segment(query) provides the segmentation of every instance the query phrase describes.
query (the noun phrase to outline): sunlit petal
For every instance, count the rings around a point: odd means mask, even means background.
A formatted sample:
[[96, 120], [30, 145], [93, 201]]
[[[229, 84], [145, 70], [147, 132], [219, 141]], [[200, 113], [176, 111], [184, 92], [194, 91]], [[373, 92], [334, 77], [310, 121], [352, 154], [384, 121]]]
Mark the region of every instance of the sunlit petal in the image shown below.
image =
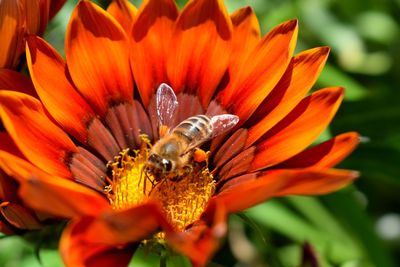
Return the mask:
[[175, 29], [171, 43], [174, 49], [170, 49], [167, 64], [168, 77], [172, 87], [177, 92], [183, 91], [187, 93], [198, 94], [200, 98], [201, 104], [205, 107], [209, 102], [228, 66], [230, 59], [232, 46], [231, 41], [233, 27], [222, 0], [201, 0], [197, 1], [189, 1], [184, 8], [175, 25]]
[[271, 166], [289, 158], [300, 152], [312, 143], [327, 126], [335, 114], [343, 98], [343, 89], [339, 87], [333, 87], [317, 91], [303, 100], [281, 121], [263, 136], [257, 145], [257, 150], [255, 158], [252, 164], [251, 170], [255, 170]]
[[33, 82], [42, 102], [51, 115], [66, 131], [75, 137], [81, 142], [86, 143], [87, 139], [87, 133], [86, 128], [90, 120], [95, 116], [93, 111], [83, 99], [76, 91], [69, 80], [66, 75], [67, 71], [65, 63], [59, 54], [43, 40], [38, 37], [33, 36], [29, 36], [27, 44], [27, 61]]
[[101, 116], [105, 115], [106, 111], [110, 104], [131, 101], [133, 96], [133, 80], [131, 74], [129, 63], [129, 49], [127, 37], [124, 31], [117, 21], [109, 14], [91, 2], [83, 0], [78, 5], [73, 12], [68, 27], [66, 35], [66, 56], [70, 73], [74, 83], [95, 111], [97, 111]]
[[28, 95], [17, 92], [7, 91], [0, 91], [0, 114], [5, 127], [25, 157], [37, 166], [52, 174], [64, 177], [70, 177], [70, 172], [67, 165], [70, 154], [77, 151], [75, 145], [65, 132], [60, 129], [47, 115], [41, 103], [36, 99]]

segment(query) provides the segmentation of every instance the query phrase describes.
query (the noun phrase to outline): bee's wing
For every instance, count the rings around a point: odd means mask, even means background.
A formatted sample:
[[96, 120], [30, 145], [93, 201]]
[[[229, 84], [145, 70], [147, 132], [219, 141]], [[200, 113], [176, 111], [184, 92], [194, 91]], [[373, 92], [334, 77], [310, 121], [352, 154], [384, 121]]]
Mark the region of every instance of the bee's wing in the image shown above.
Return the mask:
[[179, 104], [177, 100], [177, 98], [172, 88], [163, 82], [158, 88], [157, 90], [156, 97], [156, 108], [157, 114], [159, 121], [159, 125], [164, 125], [170, 127], [171, 127], [175, 116], [175, 113], [177, 109]]
[[211, 117], [211, 121], [210, 122], [213, 129], [211, 138], [212, 137], [214, 137], [223, 133], [233, 128], [239, 121], [239, 117], [235, 115], [229, 114], [221, 114], [223, 115], [219, 115]]

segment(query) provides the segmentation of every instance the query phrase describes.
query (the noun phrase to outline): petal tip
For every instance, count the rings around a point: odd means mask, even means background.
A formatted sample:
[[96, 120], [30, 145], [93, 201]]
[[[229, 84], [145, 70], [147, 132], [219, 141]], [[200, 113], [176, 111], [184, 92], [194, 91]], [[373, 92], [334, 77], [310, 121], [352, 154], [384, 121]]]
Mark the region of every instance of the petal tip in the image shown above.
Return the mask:
[[358, 171], [350, 171], [349, 174], [350, 179], [354, 180], [360, 177], [361, 173]]
[[290, 29], [294, 29], [298, 27], [299, 22], [297, 18], [293, 19], [292, 19], [286, 22], [288, 28]]
[[329, 54], [331, 49], [329, 46], [324, 46], [320, 47], [321, 54]]

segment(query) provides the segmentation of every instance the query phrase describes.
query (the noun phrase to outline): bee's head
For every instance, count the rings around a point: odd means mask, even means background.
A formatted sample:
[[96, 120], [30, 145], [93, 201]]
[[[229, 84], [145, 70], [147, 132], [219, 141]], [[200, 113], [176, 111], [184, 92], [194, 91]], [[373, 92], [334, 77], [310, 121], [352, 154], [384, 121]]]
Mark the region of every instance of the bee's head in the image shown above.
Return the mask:
[[163, 158], [160, 156], [156, 154], [151, 154], [148, 159], [147, 162], [146, 171], [150, 173], [157, 172], [168, 173], [172, 171], [173, 164], [172, 163], [170, 160]]

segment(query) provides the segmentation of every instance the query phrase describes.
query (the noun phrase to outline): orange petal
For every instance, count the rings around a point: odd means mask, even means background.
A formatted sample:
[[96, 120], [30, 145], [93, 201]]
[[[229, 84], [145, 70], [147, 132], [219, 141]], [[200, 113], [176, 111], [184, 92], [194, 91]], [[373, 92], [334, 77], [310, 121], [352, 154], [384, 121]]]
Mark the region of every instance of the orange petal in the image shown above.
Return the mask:
[[[132, 256], [137, 246], [135, 245], [128, 247], [122, 247], [118, 248], [106, 245], [100, 243], [96, 243], [96, 239], [92, 240], [85, 240], [82, 236], [92, 225], [94, 218], [89, 217], [85, 217], [78, 220], [70, 222], [68, 226], [64, 229], [60, 243], [60, 249], [61, 255], [66, 266], [73, 267], [91, 267], [128, 266]], [[98, 236], [103, 235], [99, 231]]]
[[17, 67], [19, 61], [19, 57], [23, 51], [23, 33], [24, 35], [23, 27], [24, 21], [23, 16], [23, 12], [22, 7], [19, 1], [11, 0], [3, 0], [0, 4], [0, 34], [1, 38], [0, 53], [0, 68], [13, 68]]
[[42, 225], [34, 216], [29, 210], [18, 204], [14, 203], [6, 202], [0, 203], [0, 211], [2, 215], [7, 221], [11, 225], [19, 229], [23, 229], [30, 230], [41, 229]]
[[[322, 47], [308, 50], [301, 53], [294, 57], [288, 67], [282, 78], [272, 91], [262, 103], [253, 115], [253, 117], [257, 120], [257, 124], [250, 128], [249, 133], [249, 137], [246, 143], [246, 147], [251, 145], [278, 122], [286, 116], [301, 100], [312, 87], [319, 75], [327, 59], [329, 52], [329, 47]], [[251, 118], [249, 124], [253, 124]]]
[[204, 266], [209, 261], [220, 246], [222, 238], [226, 235], [227, 229], [227, 212], [223, 204], [215, 200], [217, 199], [211, 199], [207, 207], [200, 220], [196, 222], [185, 231], [168, 239], [171, 246], [178, 251], [186, 255], [192, 262], [193, 266]]
[[274, 172], [269, 175], [267, 179], [261, 179], [261, 173], [248, 174], [237, 177], [229, 181], [230, 186], [223, 186], [222, 190], [216, 196], [217, 201], [222, 203], [226, 208], [228, 213], [235, 213], [256, 205], [273, 197], [276, 191], [283, 187], [286, 182], [286, 176], [280, 172]]
[[162, 82], [166, 82], [166, 56], [177, 48], [168, 46], [171, 38], [174, 23], [178, 15], [178, 10], [174, 1], [170, 0], [147, 0], [142, 4], [138, 13], [132, 29], [132, 45], [131, 64], [135, 79], [143, 102], [145, 107], [149, 106], [150, 99], [156, 89]]
[[189, 1], [178, 18], [171, 43], [173, 47], [170, 52], [167, 64], [167, 71], [171, 86], [177, 92], [184, 91], [190, 93], [198, 94], [203, 107], [207, 106], [214, 92], [225, 72], [228, 66], [231, 54], [232, 22], [228, 15], [222, 0], [201, 0], [197, 1]]
[[305, 98], [282, 120], [262, 137], [260, 142], [257, 146], [257, 151], [250, 170], [257, 170], [271, 166], [281, 162], [289, 158], [298, 153], [310, 145], [329, 124], [337, 110], [343, 98], [343, 88], [337, 87], [333, 87], [320, 90]]
[[41, 100], [46, 108], [52, 116], [63, 128], [66, 131], [83, 143], [87, 142], [87, 134], [86, 127], [88, 123], [95, 115], [89, 106], [74, 88], [68, 79], [65, 75], [67, 72], [65, 64], [63, 60], [56, 50], [54, 49], [42, 39], [36, 36], [30, 35], [27, 40], [27, 47], [26, 51], [27, 57], [27, 61], [31, 76]]
[[30, 34], [37, 34], [42, 35], [48, 23], [49, 1], [23, 1], [23, 9], [24, 11], [26, 32]]
[[136, 7], [131, 4], [128, 0], [113, 0], [109, 6], [108, 5], [107, 12], [109, 13], [117, 20], [124, 29], [126, 33], [130, 33], [131, 31], [134, 19], [137, 13], [137, 11]]
[[231, 53], [238, 56], [232, 56], [230, 61], [229, 68], [231, 73], [238, 73], [241, 68], [246, 68], [245, 63], [250, 53], [254, 50], [255, 46], [259, 43], [260, 39], [260, 29], [257, 17], [253, 10], [249, 6], [240, 9], [234, 12], [231, 16], [233, 27], [232, 44], [233, 48]]
[[283, 162], [277, 165], [276, 168], [280, 169], [287, 168], [306, 168], [310, 167], [314, 169], [318, 169], [329, 168], [334, 166], [339, 163], [351, 153], [356, 147], [360, 143], [360, 138], [358, 134], [354, 132], [349, 132], [337, 136], [325, 142], [306, 150]]
[[271, 91], [281, 78], [289, 63], [293, 53], [297, 38], [298, 26], [297, 20], [292, 20], [279, 25], [270, 31], [249, 55], [244, 65], [245, 67], [238, 68], [238, 73], [233, 73], [230, 69], [230, 80], [227, 86], [221, 93], [219, 97], [222, 105], [229, 110], [240, 117], [241, 121], [238, 123], [244, 123]]
[[35, 209], [46, 213], [65, 218], [69, 218], [78, 217], [84, 215], [95, 215], [104, 210], [110, 207], [106, 199], [96, 192], [74, 182], [56, 176], [50, 175], [35, 167], [31, 164], [12, 155], [5, 152], [0, 151], [0, 167], [9, 175], [15, 178], [21, 184], [20, 193], [21, 198], [30, 206]]
[[37, 99], [22, 93], [9, 91], [2, 91], [0, 94], [0, 114], [5, 127], [24, 156], [37, 166], [52, 174], [64, 177], [70, 177], [70, 171], [67, 165], [71, 153], [77, 152], [75, 145], [64, 131], [63, 131], [48, 118], [41, 104]]
[[296, 171], [292, 171], [290, 177], [287, 182], [286, 185], [276, 192], [275, 196], [298, 195], [318, 195], [327, 194], [333, 192], [342, 188], [346, 186], [352, 182], [359, 177], [359, 173], [356, 171], [336, 169], [314, 170], [307, 170], [296, 173]]
[[[216, 196], [217, 200], [224, 204], [229, 212], [238, 212], [258, 204], [274, 197], [289, 195], [317, 195], [329, 193], [337, 190], [351, 183], [354, 179], [358, 177], [358, 173], [354, 171], [329, 169], [327, 170], [320, 170], [306, 169], [304, 170], [284, 170], [268, 171], [257, 173], [252, 179], [237, 183], [233, 186], [227, 188]], [[234, 179], [241, 179], [239, 177]]]
[[16, 91], [31, 95], [32, 96], [37, 97], [37, 95], [35, 91], [35, 89], [30, 79], [26, 76], [18, 72], [7, 69], [0, 69], [0, 90], [7, 90]]
[[78, 89], [96, 111], [102, 116], [104, 116], [109, 105], [113, 103], [126, 102], [132, 101], [133, 93], [133, 81], [129, 64], [129, 46], [125, 32], [119, 24], [112, 16], [90, 1], [81, 0], [73, 12], [67, 29], [66, 38], [66, 56], [69, 69], [73, 80]]
[[[88, 266], [86, 265], [80, 265], [93, 257], [98, 258], [105, 258], [101, 255], [114, 249], [118, 252], [117, 248], [127, 248], [127, 244], [137, 244], [145, 238], [149, 237], [161, 227], [168, 233], [172, 232], [172, 227], [168, 223], [165, 218], [159, 205], [153, 202], [149, 202], [125, 210], [115, 211], [111, 210], [98, 215], [97, 217], [84, 217], [77, 221], [73, 222], [65, 230], [61, 239], [60, 248], [62, 256], [68, 266]], [[118, 259], [109, 259], [109, 266], [126, 266], [120, 265], [113, 261]]]

